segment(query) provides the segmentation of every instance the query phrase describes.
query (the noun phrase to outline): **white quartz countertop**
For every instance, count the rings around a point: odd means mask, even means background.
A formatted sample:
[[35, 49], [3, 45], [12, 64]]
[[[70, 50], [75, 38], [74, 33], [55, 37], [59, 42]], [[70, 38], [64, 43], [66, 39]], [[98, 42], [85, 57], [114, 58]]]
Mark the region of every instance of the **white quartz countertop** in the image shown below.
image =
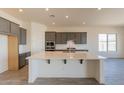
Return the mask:
[[66, 59], [77, 60], [81, 59], [86, 60], [94, 60], [105, 59], [105, 57], [99, 56], [94, 55], [88, 52], [81, 52], [69, 53], [61, 51], [55, 51], [47, 52], [49, 51], [45, 51], [40, 53], [34, 54], [26, 59], [45, 59], [43, 60], [50, 59]]

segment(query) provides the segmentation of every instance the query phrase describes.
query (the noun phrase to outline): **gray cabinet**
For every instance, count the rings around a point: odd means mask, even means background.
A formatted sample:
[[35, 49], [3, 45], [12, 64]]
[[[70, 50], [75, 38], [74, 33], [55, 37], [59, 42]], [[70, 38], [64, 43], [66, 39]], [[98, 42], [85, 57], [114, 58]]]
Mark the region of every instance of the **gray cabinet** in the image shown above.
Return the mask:
[[19, 54], [19, 69], [26, 65], [26, 54], [24, 52], [23, 54]]
[[45, 35], [45, 41], [55, 41], [56, 44], [66, 44], [68, 40], [72, 40], [77, 44], [86, 44], [87, 42], [87, 32], [46, 32]]
[[76, 32], [75, 35], [75, 43], [77, 44], [81, 44], [81, 33], [80, 32]]
[[5, 34], [11, 33], [10, 32], [10, 21], [9, 21], [5, 19], [0, 17], [0, 33]]
[[56, 33], [57, 32], [45, 32], [45, 41], [55, 41]]
[[61, 35], [61, 44], [66, 44], [67, 42], [67, 33], [62, 32]]
[[80, 43], [83, 44], [87, 44], [87, 32], [82, 32], [80, 38]]
[[27, 33], [26, 29], [22, 28], [20, 28], [19, 35], [19, 44], [21, 45], [25, 45], [26, 43], [26, 34], [27, 36], [26, 32]]
[[28, 65], [28, 60], [26, 60], [26, 56], [27, 57], [31, 56], [31, 52], [27, 52], [25, 53], [19, 54], [19, 69], [20, 69], [26, 65], [27, 63]]
[[67, 42], [69, 40], [73, 40], [75, 42], [76, 37], [75, 36], [76, 33], [74, 32], [67, 32]]
[[57, 33], [56, 34], [56, 44], [61, 44], [62, 40], [62, 34], [63, 33], [59, 32]]
[[19, 25], [15, 23], [9, 21], [5, 19], [0, 17], [0, 33], [8, 35], [14, 35], [18, 36], [19, 30]]
[[68, 40], [72, 40], [77, 44], [86, 44], [87, 42], [87, 32], [57, 32], [56, 35], [56, 44], [66, 44]]
[[70, 32], [66, 32], [66, 42], [71, 39], [70, 36]]
[[12, 35], [18, 35], [19, 31], [19, 25], [12, 22], [11, 22], [10, 26], [11, 30], [10, 31]]

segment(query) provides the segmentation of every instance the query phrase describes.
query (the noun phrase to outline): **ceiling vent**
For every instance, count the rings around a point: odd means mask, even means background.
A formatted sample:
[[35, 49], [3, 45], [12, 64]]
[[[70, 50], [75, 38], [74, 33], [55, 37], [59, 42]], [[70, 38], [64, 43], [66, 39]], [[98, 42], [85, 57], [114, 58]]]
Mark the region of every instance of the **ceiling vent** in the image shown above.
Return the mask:
[[55, 15], [49, 15], [50, 18], [55, 18]]

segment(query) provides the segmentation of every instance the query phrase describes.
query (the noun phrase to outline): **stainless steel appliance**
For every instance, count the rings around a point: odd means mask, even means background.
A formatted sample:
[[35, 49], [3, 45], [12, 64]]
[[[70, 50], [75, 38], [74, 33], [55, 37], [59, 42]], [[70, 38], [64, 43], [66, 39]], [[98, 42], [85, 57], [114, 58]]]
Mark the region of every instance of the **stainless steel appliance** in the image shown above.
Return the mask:
[[55, 42], [53, 41], [46, 41], [45, 48], [45, 50], [49, 50], [50, 51], [55, 50]]

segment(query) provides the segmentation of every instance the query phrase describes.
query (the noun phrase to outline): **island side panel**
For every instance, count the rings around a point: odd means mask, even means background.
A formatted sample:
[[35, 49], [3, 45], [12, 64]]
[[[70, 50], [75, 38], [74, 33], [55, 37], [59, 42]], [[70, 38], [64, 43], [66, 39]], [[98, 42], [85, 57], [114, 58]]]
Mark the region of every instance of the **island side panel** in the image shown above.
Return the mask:
[[97, 62], [96, 71], [96, 76], [95, 76], [97, 81], [101, 84], [102, 84], [106, 83], [104, 81], [104, 60], [100, 59], [102, 60], [98, 60]]
[[30, 59], [29, 61], [28, 70], [28, 82], [30, 83], [32, 83], [37, 79], [38, 75], [38, 71], [39, 73], [38, 68], [38, 60], [34, 60]]
[[99, 74], [100, 78], [99, 76], [99, 81], [102, 85], [103, 84], [105, 83], [104, 70], [104, 60], [100, 60], [100, 62], [99, 66], [100, 64], [99, 68], [100, 66], [99, 72], [100, 70], [100, 76]]
[[57, 78], [67, 77], [74, 78], [78, 78], [84, 76], [83, 70], [84, 72], [83, 68], [84, 70], [83, 66], [85, 65], [79, 63], [81, 62], [77, 60], [72, 61], [70, 60], [66, 60], [66, 64], [65, 65], [64, 60], [60, 59], [61, 60], [54, 59], [56, 60], [52, 59], [51, 61], [50, 59], [50, 63], [49, 65], [46, 59], [44, 62], [40, 62], [39, 65], [39, 69], [40, 73], [39, 71], [39, 77], [48, 77], [52, 78], [50, 77], [54, 78], [59, 77]]
[[[54, 60], [50, 60], [50, 65], [47, 60], [42, 60], [43, 59], [39, 60], [31, 60], [34, 61], [30, 63], [33, 63], [29, 65], [33, 65], [34, 66], [30, 66], [30, 69], [32, 69], [28, 72], [32, 75], [28, 75], [32, 77], [31, 80], [33, 80], [37, 78], [38, 76], [39, 78], [42, 77], [40, 78], [44, 77], [57, 78], [55, 77], [62, 78], [62, 77], [69, 78], [95, 78], [95, 71], [96, 71], [95, 69], [96, 63], [92, 61], [88, 62], [86, 61], [82, 63], [84, 64], [81, 64], [79, 60], [67, 60], [67, 62], [65, 65], [64, 62], [61, 58], [61, 60], [54, 59], [56, 60], [52, 59]], [[35, 62], [35, 66], [32, 64], [34, 64]], [[32, 72], [30, 72], [31, 70]], [[35, 75], [36, 73], [36, 77]]]

